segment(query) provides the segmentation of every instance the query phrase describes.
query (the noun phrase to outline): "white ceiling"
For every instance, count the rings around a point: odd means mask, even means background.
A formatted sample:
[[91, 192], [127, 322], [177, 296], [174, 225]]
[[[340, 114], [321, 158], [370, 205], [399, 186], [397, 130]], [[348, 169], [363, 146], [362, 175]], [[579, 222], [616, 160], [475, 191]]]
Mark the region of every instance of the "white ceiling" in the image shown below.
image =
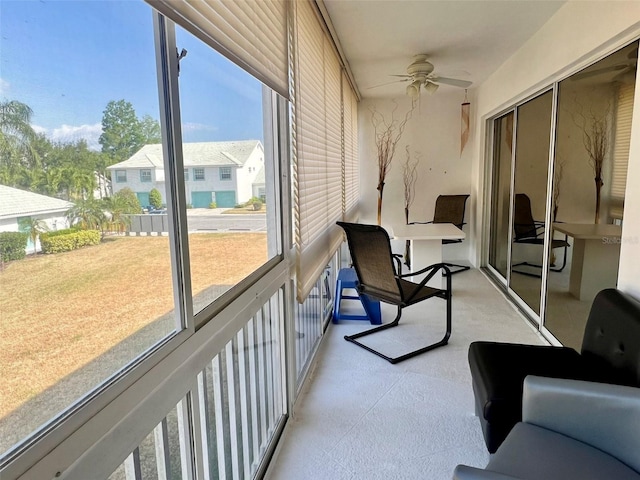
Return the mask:
[[[323, 0], [362, 97], [396, 96], [404, 94], [407, 83], [398, 83], [370, 89], [370, 87], [396, 80], [389, 75], [404, 74], [414, 55], [422, 53], [429, 54], [429, 60], [435, 67], [434, 74], [474, 82], [470, 89], [479, 85], [537, 31], [562, 5], [565, 1], [528, 0], [332, 0]], [[457, 89], [442, 84], [441, 89]]]

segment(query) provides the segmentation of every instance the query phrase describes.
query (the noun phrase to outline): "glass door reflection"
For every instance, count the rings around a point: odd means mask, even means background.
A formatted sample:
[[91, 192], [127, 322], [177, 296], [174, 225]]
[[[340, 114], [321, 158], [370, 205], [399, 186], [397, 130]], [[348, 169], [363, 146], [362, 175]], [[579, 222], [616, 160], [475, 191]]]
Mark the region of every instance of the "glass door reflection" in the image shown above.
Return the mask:
[[506, 279], [508, 270], [510, 232], [509, 234], [510, 194], [512, 167], [513, 133], [514, 112], [512, 111], [494, 120], [493, 147], [493, 169], [491, 199], [491, 226], [489, 234], [489, 264]]
[[516, 138], [514, 174], [511, 263], [510, 287], [536, 314], [540, 315], [540, 307], [542, 280], [542, 267], [547, 197], [547, 188], [552, 115], [553, 93], [549, 91], [517, 107], [516, 113]]
[[[638, 42], [634, 42], [559, 83], [554, 171], [552, 217], [554, 224], [554, 240], [563, 239], [566, 232], [570, 244], [566, 267], [559, 271], [563, 264], [564, 252], [558, 248], [552, 252], [547, 284], [545, 327], [564, 345], [579, 349], [591, 304], [596, 293], [602, 289], [616, 286], [618, 270], [621, 231], [633, 110], [638, 49]], [[604, 144], [601, 169], [597, 171], [592, 158], [593, 146], [598, 143]], [[591, 145], [586, 137], [591, 136]]]

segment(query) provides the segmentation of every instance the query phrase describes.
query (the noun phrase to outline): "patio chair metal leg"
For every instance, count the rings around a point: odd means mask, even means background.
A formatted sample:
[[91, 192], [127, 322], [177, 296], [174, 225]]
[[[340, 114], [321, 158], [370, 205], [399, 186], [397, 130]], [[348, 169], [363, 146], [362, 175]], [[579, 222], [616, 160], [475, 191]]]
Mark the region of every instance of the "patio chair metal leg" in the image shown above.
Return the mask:
[[397, 357], [390, 357], [356, 340], [356, 339], [384, 330], [397, 326], [402, 314], [402, 307], [398, 306], [397, 316], [392, 322], [349, 336], [344, 336], [344, 339], [394, 364], [398, 363], [405, 360], [447, 344], [451, 334], [452, 324], [452, 314], [451, 301], [452, 297], [451, 290], [451, 275], [447, 275], [446, 280], [447, 286], [446, 291], [442, 292], [442, 295], [438, 295], [439, 298], [443, 298], [447, 302], [446, 311], [446, 330], [445, 334], [441, 340], [437, 342]]

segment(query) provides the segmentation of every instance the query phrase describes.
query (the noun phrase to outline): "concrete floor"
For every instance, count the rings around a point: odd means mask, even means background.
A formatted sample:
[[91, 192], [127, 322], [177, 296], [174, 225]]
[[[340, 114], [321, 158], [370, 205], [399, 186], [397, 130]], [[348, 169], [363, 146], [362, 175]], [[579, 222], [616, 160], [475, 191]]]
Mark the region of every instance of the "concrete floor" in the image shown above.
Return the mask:
[[[469, 344], [476, 340], [504, 341], [537, 344], [546, 343], [480, 271], [472, 270], [453, 276], [453, 332], [448, 345], [395, 365], [391, 364], [344, 340], [342, 336], [363, 330], [369, 324], [351, 321], [329, 326], [317, 360], [298, 400], [294, 414], [288, 423], [267, 475], [270, 480], [355, 479], [450, 479], [457, 463], [484, 467], [489, 460], [474, 407], [467, 355]], [[393, 355], [439, 340], [444, 330], [444, 300], [431, 299], [406, 309], [399, 327], [369, 336], [371, 345]], [[395, 308], [383, 304], [383, 322], [394, 319]]]

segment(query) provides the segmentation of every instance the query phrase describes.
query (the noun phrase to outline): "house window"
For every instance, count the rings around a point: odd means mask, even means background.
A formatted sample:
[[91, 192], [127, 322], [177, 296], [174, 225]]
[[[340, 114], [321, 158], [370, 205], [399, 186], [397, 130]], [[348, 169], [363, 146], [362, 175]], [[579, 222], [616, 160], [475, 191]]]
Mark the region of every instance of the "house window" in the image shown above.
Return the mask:
[[204, 168], [194, 168], [193, 171], [193, 177], [194, 181], [204, 181], [205, 179], [205, 172]]
[[116, 179], [116, 183], [126, 183], [127, 181], [127, 177], [126, 170], [116, 170], [115, 175]]
[[231, 180], [232, 179], [231, 168], [229, 167], [221, 167], [220, 170], [220, 180], [223, 181]]
[[152, 181], [151, 172], [151, 170], [147, 169], [142, 169], [144, 170], [140, 170], [140, 181], [145, 183], [150, 182]]
[[186, 169], [184, 171], [184, 180], [185, 182], [189, 181], [189, 171], [190, 170]]

